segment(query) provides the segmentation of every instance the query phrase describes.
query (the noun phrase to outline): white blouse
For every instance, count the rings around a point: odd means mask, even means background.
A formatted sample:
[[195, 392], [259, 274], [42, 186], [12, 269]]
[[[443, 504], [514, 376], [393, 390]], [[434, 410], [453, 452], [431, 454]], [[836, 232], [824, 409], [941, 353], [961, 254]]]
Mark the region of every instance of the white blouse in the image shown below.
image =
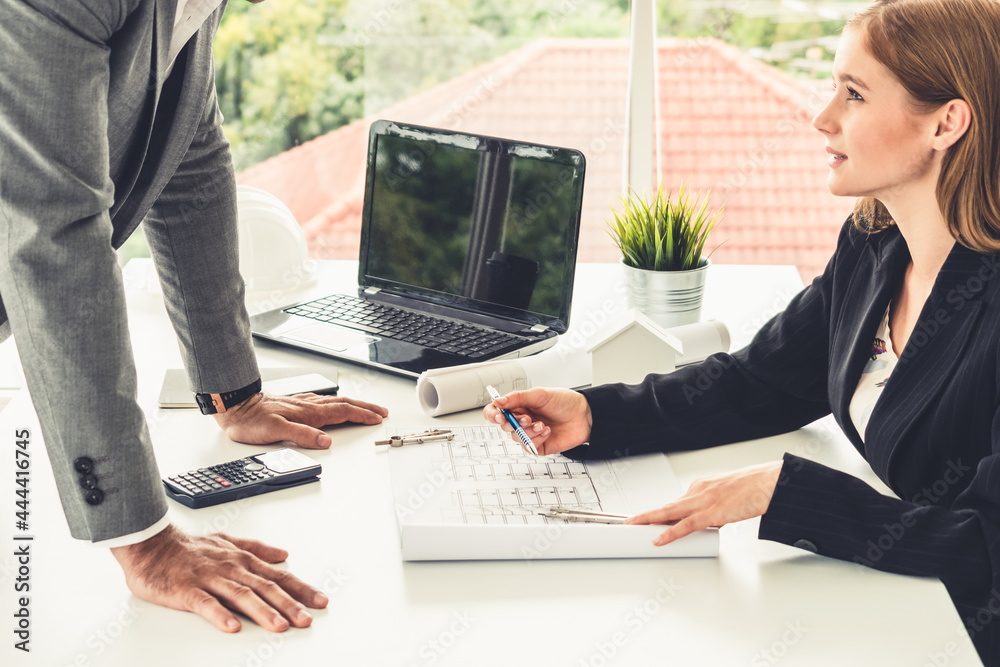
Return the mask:
[[869, 358], [864, 368], [856, 390], [849, 407], [849, 414], [863, 442], [865, 438], [865, 431], [872, 411], [898, 361], [897, 357], [892, 349], [889, 325], [889, 312], [888, 308], [876, 330]]
[[169, 46], [168, 57], [168, 66], [165, 71], [164, 78], [168, 77], [173, 69], [174, 63], [181, 50], [207, 19], [221, 4], [223, 0], [179, 0], [177, 5], [171, 42]]

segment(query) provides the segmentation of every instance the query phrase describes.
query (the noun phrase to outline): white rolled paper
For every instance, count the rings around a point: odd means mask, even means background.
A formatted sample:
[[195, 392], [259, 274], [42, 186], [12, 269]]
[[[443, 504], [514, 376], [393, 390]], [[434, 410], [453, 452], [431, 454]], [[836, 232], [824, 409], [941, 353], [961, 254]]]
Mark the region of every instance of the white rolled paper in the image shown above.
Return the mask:
[[418, 401], [423, 411], [432, 417], [486, 406], [491, 400], [485, 388], [488, 384], [494, 386], [501, 395], [533, 386], [546, 386], [572, 388], [590, 385], [591, 371], [589, 357], [582, 351], [567, 352], [554, 348], [532, 356], [516, 359], [486, 362], [426, 371], [418, 378], [416, 390]]
[[718, 352], [728, 352], [731, 344], [729, 330], [723, 322], [715, 320], [666, 329], [668, 332], [680, 340], [683, 346], [683, 354], [674, 362], [678, 367], [703, 361], [709, 356]]
[[[431, 416], [438, 416], [485, 406], [491, 401], [485, 387], [492, 384], [501, 395], [535, 386], [574, 388], [583, 387], [591, 384], [592, 370], [590, 357], [583, 349], [575, 350], [561, 344], [538, 354], [516, 359], [478, 363], [426, 371], [419, 376], [416, 389], [418, 401], [424, 412]], [[683, 342], [683, 354], [677, 361], [677, 366], [698, 362], [717, 352], [728, 351], [730, 344], [729, 331], [724, 323], [715, 320], [668, 329], [668, 331]]]

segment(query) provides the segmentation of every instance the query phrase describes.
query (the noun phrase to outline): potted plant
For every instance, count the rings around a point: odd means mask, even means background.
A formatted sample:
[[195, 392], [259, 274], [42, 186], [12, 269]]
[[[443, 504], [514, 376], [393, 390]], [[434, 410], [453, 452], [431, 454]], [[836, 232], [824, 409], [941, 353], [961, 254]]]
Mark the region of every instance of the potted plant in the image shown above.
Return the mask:
[[631, 190], [628, 195], [621, 196], [619, 209], [612, 206], [612, 217], [606, 222], [606, 229], [621, 252], [629, 306], [643, 313], [664, 328], [697, 322], [700, 316], [707, 270], [711, 263], [704, 251], [707, 238], [723, 215], [722, 207], [709, 209], [709, 191], [703, 196], [690, 193], [685, 186], [681, 186], [675, 199], [660, 186], [651, 201]]

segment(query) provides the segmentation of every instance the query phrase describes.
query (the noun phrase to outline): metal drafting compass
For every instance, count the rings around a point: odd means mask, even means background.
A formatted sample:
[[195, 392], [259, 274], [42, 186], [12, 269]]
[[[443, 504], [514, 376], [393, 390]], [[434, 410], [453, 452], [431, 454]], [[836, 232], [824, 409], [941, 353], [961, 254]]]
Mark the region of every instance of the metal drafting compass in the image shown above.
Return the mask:
[[552, 518], [563, 519], [572, 522], [594, 523], [617, 524], [623, 524], [628, 517], [623, 515], [610, 514], [590, 511], [566, 508], [567, 507], [549, 507], [548, 509], [540, 514], [548, 518]]
[[386, 440], [378, 440], [373, 443], [377, 446], [386, 445], [393, 447], [400, 447], [406, 444], [421, 444], [426, 442], [448, 440], [454, 439], [455, 435], [451, 430], [445, 429], [433, 429], [419, 433], [401, 436], [395, 435]]

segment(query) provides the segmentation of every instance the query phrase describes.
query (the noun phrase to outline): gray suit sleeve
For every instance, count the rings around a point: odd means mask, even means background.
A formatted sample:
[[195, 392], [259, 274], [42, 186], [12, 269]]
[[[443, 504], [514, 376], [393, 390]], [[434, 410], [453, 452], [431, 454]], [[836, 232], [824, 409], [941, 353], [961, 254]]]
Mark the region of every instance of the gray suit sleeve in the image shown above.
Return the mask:
[[[128, 2], [35, 3], [25, 0], [0, 0], [0, 188], [0, 288], [69, 525], [73, 537], [98, 541], [139, 531], [160, 520], [167, 508], [143, 414], [136, 402], [136, 376], [132, 357], [121, 276], [111, 244], [112, 228], [109, 213], [114, 193], [109, 171], [108, 133], [108, 40], [132, 9]], [[89, 502], [74, 460], [90, 458], [94, 481], [104, 496], [97, 503]]]
[[219, 393], [242, 388], [259, 378], [244, 298], [244, 284], [239, 272], [235, 178], [229, 144], [221, 128], [222, 116], [218, 109], [213, 80], [201, 124], [184, 159], [144, 221], [146, 235], [162, 286], [168, 311], [175, 330], [193, 389], [198, 392]]

